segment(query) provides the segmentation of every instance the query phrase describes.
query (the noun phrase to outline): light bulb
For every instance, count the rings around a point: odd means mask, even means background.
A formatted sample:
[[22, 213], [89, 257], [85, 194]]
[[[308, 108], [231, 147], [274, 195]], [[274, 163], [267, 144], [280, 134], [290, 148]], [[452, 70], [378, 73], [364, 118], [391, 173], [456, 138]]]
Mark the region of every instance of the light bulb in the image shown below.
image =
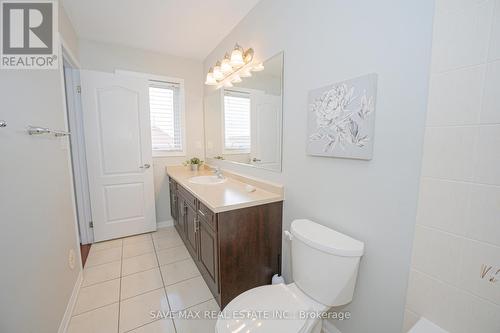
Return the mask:
[[232, 79], [231, 82], [234, 83], [238, 83], [242, 82], [242, 80], [240, 76], [239, 75], [235, 75]]
[[230, 62], [232, 66], [240, 66], [244, 64], [243, 57], [243, 49], [237, 44], [236, 44], [231, 54]]
[[227, 88], [233, 87], [233, 85], [230, 81], [226, 81], [224, 84], [224, 87]]
[[213, 76], [216, 80], [220, 80], [224, 78], [224, 76], [221, 70], [220, 65], [221, 65], [220, 62], [217, 62], [216, 65], [213, 70]]
[[244, 52], [243, 56], [245, 64], [251, 63], [253, 61], [254, 55], [254, 51], [251, 47]]
[[224, 58], [221, 63], [221, 69], [222, 73], [228, 73], [232, 71], [232, 67], [230, 63], [230, 58], [228, 54], [229, 53], [226, 53]]
[[217, 83], [217, 82], [213, 76], [213, 70], [211, 67], [209, 71], [207, 74], [205, 84], [208, 85], [216, 85]]
[[264, 66], [262, 62], [258, 63], [257, 65], [253, 66], [252, 70], [256, 72], [258, 72], [264, 70]]

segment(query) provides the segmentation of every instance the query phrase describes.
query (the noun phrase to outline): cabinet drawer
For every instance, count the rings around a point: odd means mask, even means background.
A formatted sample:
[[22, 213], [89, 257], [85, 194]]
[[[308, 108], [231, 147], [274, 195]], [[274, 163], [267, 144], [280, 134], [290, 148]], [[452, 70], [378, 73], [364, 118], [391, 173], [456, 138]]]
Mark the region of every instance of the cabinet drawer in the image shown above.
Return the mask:
[[179, 196], [180, 194], [190, 206], [192, 206], [193, 209], [196, 209], [196, 205], [197, 199], [188, 191], [181, 186], [179, 184], [178, 189]]
[[214, 213], [200, 201], [199, 202], [198, 209], [198, 213], [199, 217], [208, 223], [210, 227], [214, 230], [216, 230], [216, 214]]

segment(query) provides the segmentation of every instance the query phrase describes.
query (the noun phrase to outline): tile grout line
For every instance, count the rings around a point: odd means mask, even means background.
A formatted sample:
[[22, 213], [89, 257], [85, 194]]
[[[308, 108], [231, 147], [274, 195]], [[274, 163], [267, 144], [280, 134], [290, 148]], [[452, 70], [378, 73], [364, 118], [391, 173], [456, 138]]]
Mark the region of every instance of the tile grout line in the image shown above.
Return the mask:
[[162, 318], [157, 318], [159, 319], [155, 319], [150, 322], [146, 323], [131, 329], [123, 332], [124, 333], [132, 332], [133, 331], [146, 326], [148, 325], [156, 322], [162, 320]]
[[[92, 268], [114, 263], [120, 262], [120, 271], [118, 277], [101, 281], [82, 287], [82, 289], [119, 279], [119, 290], [118, 301], [103, 305], [77, 314], [73, 314], [72, 317], [82, 315], [114, 304], [118, 304], [118, 319], [117, 317], [118, 325], [118, 332], [120, 332], [120, 326], [121, 302], [147, 293], [159, 290], [163, 288], [164, 293], [166, 297], [169, 308], [170, 310], [170, 303], [167, 296], [165, 282], [160, 267], [176, 263], [181, 261], [190, 260], [186, 258], [174, 261], [164, 265], [160, 265], [157, 251], [161, 252], [161, 251], [184, 246], [182, 245], [169, 247], [161, 250], [155, 248], [155, 240], [150, 233], [150, 239], [148, 241], [152, 242], [153, 250], [154, 251], [126, 258], [123, 257], [125, 244], [123, 241], [125, 238], [122, 239], [121, 246], [95, 251], [97, 252], [114, 249], [121, 248], [121, 255], [120, 260], [116, 260], [91, 266], [87, 266], [86, 268]], [[121, 294], [122, 286], [122, 281], [124, 277], [133, 275], [155, 269], [158, 269], [162, 282], [162, 287], [151, 290], [123, 299]], [[122, 275], [123, 265], [123, 260], [140, 256], [147, 254], [154, 254], [156, 261], [156, 266], [148, 269], [139, 271], [126, 275]], [[160, 318], [139, 326], [127, 331], [128, 332], [162, 319]], [[174, 320], [171, 319], [175, 331], [177, 331]], [[193, 278], [184, 279], [175, 283], [179, 283]], [[209, 301], [211, 300], [207, 300], [192, 306], [195, 306]], [[136, 242], [129, 245], [137, 244]]]
[[478, 185], [487, 187], [500, 188], [500, 184], [491, 184], [480, 182], [473, 180], [462, 180], [458, 179], [448, 178], [433, 176], [422, 175], [421, 179], [427, 179], [439, 181], [444, 182], [451, 182], [463, 184], [474, 185]]
[[161, 286], [163, 287], [156, 288], [146, 291], [140, 293], [133, 296], [127, 297], [122, 299], [122, 301], [127, 301], [133, 298], [140, 296], [157, 291], [163, 288], [165, 286]]
[[152, 267], [147, 269], [142, 270], [132, 273], [121, 276], [123, 277], [128, 277], [136, 274], [145, 272], [159, 267], [161, 266], [154, 266], [156, 267]]
[[[116, 245], [116, 246], [114, 245], [107, 248], [101, 249], [96, 249], [95, 246], [93, 252], [98, 252], [107, 250], [115, 248], [118, 248], [122, 246], [123, 242], [124, 241], [120, 242], [122, 244], [120, 245]], [[92, 243], [93, 247], [94, 246], [97, 244], [104, 243], [102, 242], [98, 242], [96, 243]]]
[[[155, 250], [162, 251], [167, 250], [178, 247], [184, 246], [183, 244], [179, 245], [172, 246], [165, 248], [161, 249], [157, 249], [154, 244], [154, 239], [153, 242], [153, 250], [149, 252], [146, 252], [130, 256], [126, 257], [123, 257], [124, 260], [140, 256], [156, 252]], [[146, 242], [145, 240], [144, 243]], [[90, 266], [93, 267], [95, 266]], [[136, 242], [135, 244], [137, 244]]]
[[[169, 309], [170, 312], [171, 310], [170, 302], [166, 291], [165, 281], [163, 277], [163, 275], [160, 264], [157, 251], [155, 246], [153, 246], [155, 253], [158, 265], [158, 267], [162, 281], [164, 293], [166, 298]], [[174, 332], [177, 333], [177, 329], [175, 323], [175, 322], [172, 317], [171, 319], [170, 319], [174, 328]], [[153, 236], [151, 234], [151, 238], [153, 241], [154, 244]]]
[[491, 21], [490, 26], [488, 30], [488, 34], [486, 52], [486, 63], [494, 62], [490, 60], [491, 50], [492, 50], [493, 38], [495, 34], [495, 29], [494, 31], [496, 21], [495, 20], [495, 14], [497, 10], [498, 2], [499, 1], [493, 1], [492, 8]]
[[90, 309], [77, 314], [72, 315], [71, 318], [85, 314], [96, 310], [101, 309], [108, 306], [119, 303], [119, 301], [115, 302], [113, 302], [108, 304], [102, 305], [95, 308]]
[[[84, 311], [80, 313], [70, 316], [73, 317], [78, 316], [89, 313], [90, 312], [107, 307], [114, 304], [118, 304], [119, 306], [120, 301], [116, 301], [118, 302], [113, 302], [108, 304], [102, 305], [92, 309]], [[165, 288], [165, 286], [158, 288], [144, 292], [128, 298], [122, 299], [125, 301], [139, 296]], [[184, 309], [179, 310], [179, 311], [186, 310], [190, 309], [194, 307], [210, 301], [215, 300], [212, 296], [212, 298], [200, 302], [190, 306]], [[436, 277], [433, 276], [419, 270], [413, 267], [410, 268], [421, 273], [427, 275], [431, 278], [438, 280]], [[150, 322], [134, 328], [128, 331], [134, 330], [138, 328], [159, 320], [163, 319], [164, 318], [160, 318]], [[185, 280], [177, 282], [176, 284], [185, 281], [194, 278], [190, 278]], [[450, 283], [444, 282], [442, 282], [448, 284]], [[475, 296], [477, 295], [473, 294], [471, 294]], [[198, 277], [197, 275], [195, 278]], [[171, 286], [175, 284], [170, 285]], [[479, 297], [481, 296], [476, 296]]]
[[498, 304], [486, 298], [485, 298], [457, 285], [455, 285], [449, 282], [447, 282], [439, 278], [420, 269], [418, 269], [412, 266], [410, 269], [415, 271], [423, 275], [432, 280], [436, 281], [440, 283], [448, 286], [456, 291], [464, 293], [469, 295], [470, 296], [475, 297], [486, 303], [487, 303], [496, 307], [500, 307], [500, 304]]
[[95, 286], [99, 284], [109, 282], [115, 280], [120, 279], [120, 276], [113, 278], [97, 282], [90, 284], [91, 285], [82, 286], [81, 289], [83, 289]]
[[500, 123], [498, 122], [482, 122], [480, 121], [476, 123], [462, 124], [440, 124], [428, 125], [426, 124], [425, 128], [431, 128], [435, 129], [436, 128], [440, 129], [445, 128], [470, 128], [483, 127], [496, 126], [500, 125]]
[[495, 248], [500, 249], [500, 245], [494, 244], [490, 242], [476, 239], [465, 235], [463, 235], [445, 230], [437, 227], [423, 224], [416, 222], [416, 227], [417, 225], [425, 229], [427, 229], [443, 233], [449, 236], [452, 236], [459, 239], [478, 243], [487, 245]]
[[[172, 286], [179, 283], [187, 281], [192, 279], [197, 278], [201, 276], [201, 273], [195, 276], [184, 279], [177, 281], [174, 283], [168, 285], [168, 287]], [[167, 287], [167, 285], [164, 286]]]
[[115, 263], [121, 261], [121, 259], [119, 260], [115, 260], [108, 262], [103, 263], [89, 266], [86, 265], [85, 268], [92, 268], [97, 267], [108, 264]]
[[[126, 331], [122, 333], [127, 333], [135, 330], [142, 327], [146, 326], [150, 324], [164, 319], [165, 318], [160, 318], [152, 321], [139, 326], [127, 331]], [[215, 303], [215, 299], [213, 298], [208, 299], [210, 300], [203, 301], [201, 302], [184, 309], [178, 311], [183, 311], [191, 309], [197, 306], [211, 301], [214, 300]], [[174, 329], [176, 329], [175, 325], [175, 321], [172, 319], [171, 319], [174, 325]], [[162, 289], [160, 288], [156, 289], [154, 290], [157, 290]]]
[[188, 257], [187, 258], [179, 259], [162, 265], [159, 265], [159, 267], [161, 267], [169, 265], [183, 261], [190, 259], [192, 258]]
[[[156, 290], [163, 289], [168, 302], [168, 296], [166, 295], [165, 284], [161, 271], [155, 244], [155, 240], [150, 232], [150, 239], [142, 242], [149, 241], [151, 242], [153, 251], [125, 258], [123, 257], [125, 244], [124, 243], [124, 238], [121, 239], [121, 245], [99, 250], [94, 250], [95, 255], [96, 254], [103, 251], [121, 248], [121, 255], [120, 259], [89, 266], [86, 265], [85, 269], [91, 269], [120, 262], [119, 277], [104, 280], [80, 287], [83, 289], [97, 285], [119, 279], [119, 293], [117, 301], [102, 305], [76, 314], [73, 311], [71, 318], [89, 313], [90, 312], [116, 304], [118, 305], [117, 330], [120, 331], [120, 325], [121, 303], [122, 299], [121, 295], [122, 281], [123, 277], [130, 276], [151, 270], [158, 269], [162, 282], [162, 287], [144, 292], [122, 300], [127, 300]], [[143, 270], [126, 275], [122, 275], [123, 265], [123, 260], [140, 256], [147, 254], [154, 254], [158, 265], [149, 269]], [[151, 323], [161, 319], [158, 319], [132, 329], [133, 330]], [[179, 247], [183, 245], [172, 246], [161, 250], [167, 250], [175, 247]], [[128, 245], [137, 244], [141, 242], [136, 242]], [[175, 330], [175, 324], [171, 318], [173, 324]], [[167, 238], [165, 236], [157, 239]], [[174, 261], [171, 264], [179, 261]], [[188, 259], [186, 259], [178, 260], [180, 261]], [[169, 302], [168, 304], [170, 309]]]
[[[120, 279], [123, 277], [126, 277], [145, 272], [152, 270], [154, 270], [156, 268], [168, 265], [170, 265], [170, 263], [165, 265], [164, 265], [147, 269], [124, 275], [121, 274], [121, 266], [120, 268], [120, 272], [118, 277], [111, 278], [93, 283], [85, 286], [80, 287], [82, 288], [82, 289], [94, 286], [101, 283], [108, 282], [113, 280]], [[120, 261], [113, 261], [115, 262], [110, 262], [112, 263], [116, 263]], [[179, 262], [181, 261], [179, 261], [176, 261], [171, 264]], [[91, 266], [94, 267], [98, 267], [96, 266]], [[185, 259], [183, 260], [187, 260], [189, 259]], [[105, 265], [107, 264], [103, 264], [101, 265]], [[124, 258], [127, 259], [129, 258]]]
[[[122, 260], [126, 260], [137, 257], [149, 254], [155, 253], [156, 251], [157, 250], [161, 252], [167, 250], [168, 250], [179, 247], [183, 247], [184, 245], [184, 244], [173, 246], [167, 248], [161, 249], [156, 249], [156, 248], [153, 240], [153, 251], [143, 253], [127, 257], [123, 257]], [[111, 262], [95, 265], [96, 266], [91, 266], [89, 267], [94, 267], [118, 261], [119, 260], [116, 260]]]

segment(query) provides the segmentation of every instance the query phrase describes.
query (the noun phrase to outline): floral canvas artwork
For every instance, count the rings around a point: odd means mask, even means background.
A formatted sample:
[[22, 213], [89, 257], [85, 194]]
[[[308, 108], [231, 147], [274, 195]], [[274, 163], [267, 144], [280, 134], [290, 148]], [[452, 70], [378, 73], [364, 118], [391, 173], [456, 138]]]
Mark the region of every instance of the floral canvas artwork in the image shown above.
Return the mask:
[[373, 153], [377, 76], [377, 74], [371, 74], [331, 85], [310, 91], [308, 101], [308, 127], [307, 150], [309, 155], [371, 160]]

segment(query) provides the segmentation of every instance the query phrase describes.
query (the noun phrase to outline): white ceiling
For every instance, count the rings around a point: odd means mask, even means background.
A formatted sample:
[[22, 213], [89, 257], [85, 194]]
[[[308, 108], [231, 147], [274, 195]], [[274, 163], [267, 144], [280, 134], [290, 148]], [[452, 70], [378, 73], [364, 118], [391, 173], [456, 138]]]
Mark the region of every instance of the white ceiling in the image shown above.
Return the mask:
[[260, 0], [84, 0], [62, 0], [63, 5], [77, 33], [80, 38], [150, 50], [188, 58], [203, 60], [248, 12], [257, 4]]

